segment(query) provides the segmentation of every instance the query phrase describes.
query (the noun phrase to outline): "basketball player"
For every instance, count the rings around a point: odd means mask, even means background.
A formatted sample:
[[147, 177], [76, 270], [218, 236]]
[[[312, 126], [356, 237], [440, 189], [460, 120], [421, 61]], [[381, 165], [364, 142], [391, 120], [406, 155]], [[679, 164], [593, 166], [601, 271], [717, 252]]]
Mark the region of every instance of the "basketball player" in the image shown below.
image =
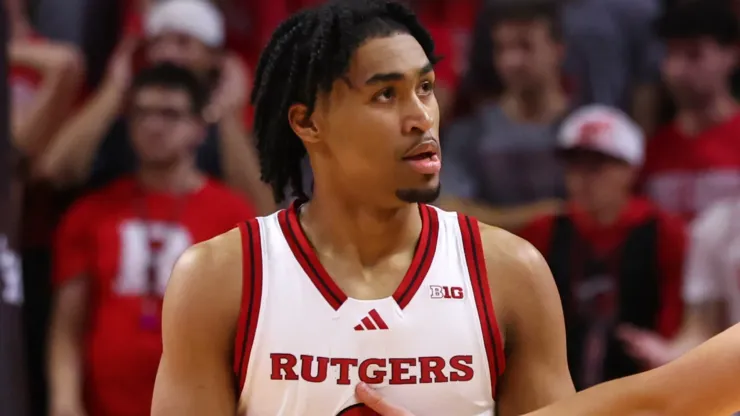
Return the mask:
[[[590, 416], [594, 415], [645, 416], [657, 415], [686, 416], [725, 416], [740, 409], [740, 390], [737, 385], [737, 375], [740, 370], [740, 323], [716, 336], [676, 361], [651, 371], [601, 384], [525, 416]], [[410, 412], [391, 403], [364, 383], [357, 386], [357, 397], [382, 416], [414, 416]]]
[[[477, 220], [424, 205], [439, 195], [439, 111], [434, 92], [434, 52], [431, 38], [407, 7], [388, 1], [336, 0], [292, 16], [277, 29], [259, 61], [252, 98], [263, 179], [271, 184], [279, 201], [289, 185], [298, 199], [289, 209], [243, 224], [237, 229], [188, 250], [176, 264], [167, 291], [163, 315], [163, 353], [154, 394], [153, 415], [233, 415], [239, 400], [249, 416], [367, 415], [355, 398], [354, 388], [360, 381], [385, 388], [386, 396], [418, 415], [523, 415], [574, 393], [567, 366], [562, 310], [553, 279], [544, 260], [530, 244], [502, 230], [478, 224]], [[301, 162], [308, 153], [315, 181], [310, 200], [302, 188]]]

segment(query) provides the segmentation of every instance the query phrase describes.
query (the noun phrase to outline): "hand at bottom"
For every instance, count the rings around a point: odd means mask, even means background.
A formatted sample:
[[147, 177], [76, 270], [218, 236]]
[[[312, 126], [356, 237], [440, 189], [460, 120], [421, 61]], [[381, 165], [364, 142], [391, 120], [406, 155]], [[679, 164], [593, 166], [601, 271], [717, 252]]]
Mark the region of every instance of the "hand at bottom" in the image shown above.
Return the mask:
[[382, 416], [414, 416], [411, 412], [390, 403], [380, 395], [380, 394], [365, 383], [359, 383], [356, 388], [356, 395], [358, 400]]

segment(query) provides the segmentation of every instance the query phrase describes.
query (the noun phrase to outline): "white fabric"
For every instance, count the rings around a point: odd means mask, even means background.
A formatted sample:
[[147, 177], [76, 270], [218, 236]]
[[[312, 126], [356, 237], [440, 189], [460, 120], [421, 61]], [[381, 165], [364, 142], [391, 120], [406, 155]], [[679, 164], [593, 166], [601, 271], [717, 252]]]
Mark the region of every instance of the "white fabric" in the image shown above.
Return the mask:
[[[334, 415], [356, 403], [354, 387], [359, 380], [359, 369], [355, 366], [347, 374], [351, 381], [345, 384], [337, 383], [340, 372], [333, 365], [323, 382], [274, 378], [273, 353], [290, 354], [296, 357], [353, 357], [362, 363], [371, 358], [379, 360], [362, 371], [381, 376], [383, 381], [376, 385], [389, 400], [402, 403], [415, 414], [430, 416], [494, 416], [495, 405], [478, 311], [463, 251], [463, 245], [457, 214], [437, 210], [439, 217], [438, 241], [432, 263], [418, 291], [403, 310], [392, 297], [376, 300], [360, 300], [348, 298], [337, 311], [332, 308], [318, 291], [297, 261], [284, 237], [276, 214], [260, 219], [260, 230], [262, 241], [263, 293], [256, 331], [241, 399], [247, 405], [246, 414], [253, 416], [293, 416]], [[461, 355], [469, 356], [473, 375], [469, 380], [424, 382], [400, 385], [392, 382], [393, 370], [384, 363], [404, 357], [449, 357]], [[357, 331], [352, 329], [370, 310], [376, 310], [390, 329], [385, 331]], [[463, 296], [453, 299], [434, 298], [434, 285], [461, 288]], [[407, 377], [420, 378], [419, 367], [405, 364]], [[447, 363], [443, 371], [454, 371]], [[317, 367], [306, 371], [316, 375]]]
[[563, 149], [582, 148], [593, 150], [623, 160], [632, 165], [639, 166], [644, 162], [645, 140], [641, 129], [625, 114], [619, 110], [601, 105], [591, 105], [580, 108], [563, 121], [558, 137], [558, 146]]
[[731, 322], [740, 322], [740, 199], [734, 198], [717, 202], [705, 211], [693, 222], [688, 256], [685, 268], [683, 295], [684, 300], [687, 304], [694, 305], [718, 301], [726, 302]]
[[165, 0], [154, 4], [146, 15], [145, 24], [145, 30], [148, 37], [157, 36], [169, 32], [183, 33], [195, 37], [210, 47], [219, 47], [223, 45], [225, 34], [225, 26], [223, 16], [216, 6], [206, 0]]

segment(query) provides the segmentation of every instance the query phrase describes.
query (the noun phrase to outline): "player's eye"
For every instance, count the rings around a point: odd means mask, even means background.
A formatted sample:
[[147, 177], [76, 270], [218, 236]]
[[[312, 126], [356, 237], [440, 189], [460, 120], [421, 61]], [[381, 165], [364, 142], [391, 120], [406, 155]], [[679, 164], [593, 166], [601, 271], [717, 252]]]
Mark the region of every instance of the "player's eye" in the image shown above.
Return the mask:
[[422, 82], [419, 87], [419, 91], [418, 94], [424, 96], [428, 95], [434, 92], [434, 86], [435, 88], [434, 82], [428, 80]]
[[384, 103], [384, 102], [388, 102], [394, 99], [395, 97], [395, 91], [393, 87], [388, 87], [383, 89], [374, 95], [373, 99], [374, 101]]

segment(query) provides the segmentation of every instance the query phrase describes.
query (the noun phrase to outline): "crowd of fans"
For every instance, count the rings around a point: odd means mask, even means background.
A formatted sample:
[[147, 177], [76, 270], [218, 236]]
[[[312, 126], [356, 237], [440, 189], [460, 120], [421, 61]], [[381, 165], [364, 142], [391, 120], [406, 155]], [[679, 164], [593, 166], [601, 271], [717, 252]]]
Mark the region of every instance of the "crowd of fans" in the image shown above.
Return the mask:
[[[437, 67], [437, 94], [443, 118], [442, 208], [460, 211], [521, 235], [541, 251], [549, 263], [563, 301], [571, 372], [578, 389], [665, 364], [740, 319], [740, 141], [738, 6], [733, 0], [410, 0], [431, 32], [444, 59]], [[271, 190], [260, 182], [256, 151], [251, 140], [250, 73], [273, 27], [289, 13], [321, 0], [136, 0], [3, 0], [9, 15], [12, 140], [23, 156], [24, 198], [22, 237], [26, 338], [34, 415], [72, 416], [147, 415], [161, 347], [159, 316], [162, 294], [175, 259], [189, 246], [224, 232], [239, 221], [277, 210]]]

